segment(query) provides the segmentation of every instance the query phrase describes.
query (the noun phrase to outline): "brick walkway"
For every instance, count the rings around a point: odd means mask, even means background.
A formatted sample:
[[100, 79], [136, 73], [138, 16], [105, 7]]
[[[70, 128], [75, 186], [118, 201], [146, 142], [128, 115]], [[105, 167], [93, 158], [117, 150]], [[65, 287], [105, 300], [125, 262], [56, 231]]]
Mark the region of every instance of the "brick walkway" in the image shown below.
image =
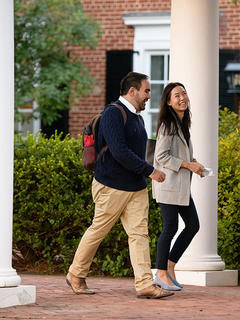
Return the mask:
[[183, 290], [170, 297], [158, 300], [144, 300], [136, 298], [133, 283], [133, 279], [117, 278], [102, 278], [92, 277], [88, 278], [88, 283], [89, 287], [96, 290], [97, 294], [90, 296], [78, 296], [72, 293], [71, 289], [67, 286], [63, 275], [52, 276], [40, 275], [29, 275], [23, 274], [22, 276], [22, 284], [29, 285], [36, 285], [37, 289], [37, 300], [36, 304], [12, 307], [0, 309], [0, 319], [23, 320], [36, 320], [40, 319], [55, 320], [108, 320], [147, 319], [149, 320], [174, 319], [188, 320], [186, 319], [202, 320], [206, 319], [210, 320], [214, 319], [235, 320], [240, 319], [240, 286], [236, 287], [207, 287], [185, 286]]

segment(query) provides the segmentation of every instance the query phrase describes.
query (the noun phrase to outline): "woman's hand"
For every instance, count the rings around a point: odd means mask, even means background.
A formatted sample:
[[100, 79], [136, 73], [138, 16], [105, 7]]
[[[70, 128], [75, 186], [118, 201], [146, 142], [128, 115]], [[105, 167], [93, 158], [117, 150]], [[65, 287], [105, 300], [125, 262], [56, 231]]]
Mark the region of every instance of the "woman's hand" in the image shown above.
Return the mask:
[[198, 161], [191, 162], [183, 161], [181, 165], [181, 167], [185, 168], [197, 174], [201, 177], [202, 177], [202, 173], [204, 170], [204, 166], [197, 162]]

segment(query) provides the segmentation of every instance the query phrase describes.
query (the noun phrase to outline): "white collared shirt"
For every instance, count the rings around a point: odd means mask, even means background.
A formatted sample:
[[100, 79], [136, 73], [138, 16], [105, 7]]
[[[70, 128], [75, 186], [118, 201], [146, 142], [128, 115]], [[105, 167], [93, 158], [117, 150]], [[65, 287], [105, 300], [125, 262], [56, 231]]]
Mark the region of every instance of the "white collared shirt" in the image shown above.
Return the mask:
[[131, 112], [139, 115], [141, 113], [137, 111], [136, 111], [135, 107], [127, 100], [121, 96], [119, 97], [119, 101], [123, 103], [129, 110]]

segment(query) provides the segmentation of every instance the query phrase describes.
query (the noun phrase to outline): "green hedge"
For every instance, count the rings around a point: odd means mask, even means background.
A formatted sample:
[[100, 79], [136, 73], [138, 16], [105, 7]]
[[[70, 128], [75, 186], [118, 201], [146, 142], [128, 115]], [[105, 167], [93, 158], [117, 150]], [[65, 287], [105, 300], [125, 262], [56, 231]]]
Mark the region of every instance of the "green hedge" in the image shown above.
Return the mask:
[[231, 112], [226, 108], [224, 110], [220, 110], [219, 133], [219, 169], [218, 192], [218, 250], [220, 255], [225, 262], [227, 267], [240, 270], [240, 119], [236, 114]]
[[[48, 139], [41, 135], [36, 136], [30, 135], [25, 140], [18, 134], [15, 138], [14, 201], [14, 221], [13, 240], [15, 252], [23, 254], [21, 260], [17, 254], [16, 267], [26, 269], [51, 272], [66, 271], [71, 262], [79, 241], [84, 232], [91, 222], [94, 210], [91, 194], [91, 188], [92, 174], [82, 169], [81, 164], [81, 138], [75, 139], [66, 138], [56, 135]], [[239, 132], [235, 130], [239, 124], [239, 118], [226, 110], [220, 111], [219, 172], [219, 252], [228, 267], [240, 269], [240, 206], [239, 202], [240, 196], [240, 167], [239, 162], [240, 150], [239, 146], [240, 142]], [[132, 270], [129, 258], [127, 237], [119, 220], [103, 241], [92, 264], [92, 273], [102, 273], [114, 276], [132, 276]], [[151, 196], [151, 180], [148, 183], [150, 200], [149, 225], [150, 242], [152, 266], [154, 267], [156, 255], [156, 244], [161, 228], [161, 222], [160, 209]]]
[[219, 109], [219, 136], [220, 138], [224, 138], [228, 136], [230, 134], [236, 132], [236, 128], [238, 130], [240, 130], [240, 121], [239, 116], [235, 113], [230, 111], [228, 108], [223, 108], [225, 109]]
[[67, 137], [61, 141], [61, 136], [56, 135], [49, 139], [44, 138], [42, 135], [36, 136], [28, 135], [27, 139], [23, 139], [19, 134], [15, 138], [14, 183], [14, 211], [13, 238], [14, 246], [21, 251], [24, 259], [23, 264], [47, 264], [42, 268], [47, 268], [50, 270], [57, 264], [59, 268], [64, 270], [78, 243], [79, 238], [91, 221], [93, 209], [93, 204], [90, 198], [90, 185], [92, 177], [86, 172], [84, 172], [80, 164], [80, 157], [81, 143], [80, 139], [70, 139]]
[[[56, 135], [48, 139], [41, 135], [35, 136], [28, 134], [27, 139], [23, 139], [20, 134], [15, 136], [14, 185], [14, 222], [13, 239], [15, 252], [22, 252], [22, 259], [17, 259], [18, 267], [42, 270], [50, 272], [59, 271], [66, 271], [71, 262], [79, 241], [84, 232], [91, 222], [94, 210], [91, 194], [91, 186], [92, 174], [81, 167], [81, 138], [75, 139], [66, 138]], [[122, 226], [119, 221], [102, 243], [94, 260], [92, 267], [93, 272], [101, 272], [115, 276], [132, 275], [132, 271], [129, 259], [127, 238]], [[151, 252], [155, 256], [155, 246], [161, 225], [160, 210], [152, 200], [150, 208]]]

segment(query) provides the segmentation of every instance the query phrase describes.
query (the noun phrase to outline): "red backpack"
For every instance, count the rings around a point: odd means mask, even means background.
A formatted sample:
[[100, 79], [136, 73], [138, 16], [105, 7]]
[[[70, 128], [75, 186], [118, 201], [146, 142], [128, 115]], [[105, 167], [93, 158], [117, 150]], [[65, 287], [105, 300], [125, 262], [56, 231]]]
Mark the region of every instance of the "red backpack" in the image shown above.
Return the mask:
[[[105, 146], [98, 152], [97, 142], [98, 138], [98, 133], [99, 125], [102, 114], [102, 112], [92, 118], [90, 122], [85, 126], [83, 131], [82, 134], [82, 166], [87, 170], [94, 170], [97, 159], [106, 151], [108, 147], [107, 145]], [[121, 112], [123, 117], [124, 123], [124, 127], [125, 125], [127, 120], [127, 116], [125, 111], [124, 108], [119, 104], [113, 103], [108, 106], [114, 106], [118, 108]]]

